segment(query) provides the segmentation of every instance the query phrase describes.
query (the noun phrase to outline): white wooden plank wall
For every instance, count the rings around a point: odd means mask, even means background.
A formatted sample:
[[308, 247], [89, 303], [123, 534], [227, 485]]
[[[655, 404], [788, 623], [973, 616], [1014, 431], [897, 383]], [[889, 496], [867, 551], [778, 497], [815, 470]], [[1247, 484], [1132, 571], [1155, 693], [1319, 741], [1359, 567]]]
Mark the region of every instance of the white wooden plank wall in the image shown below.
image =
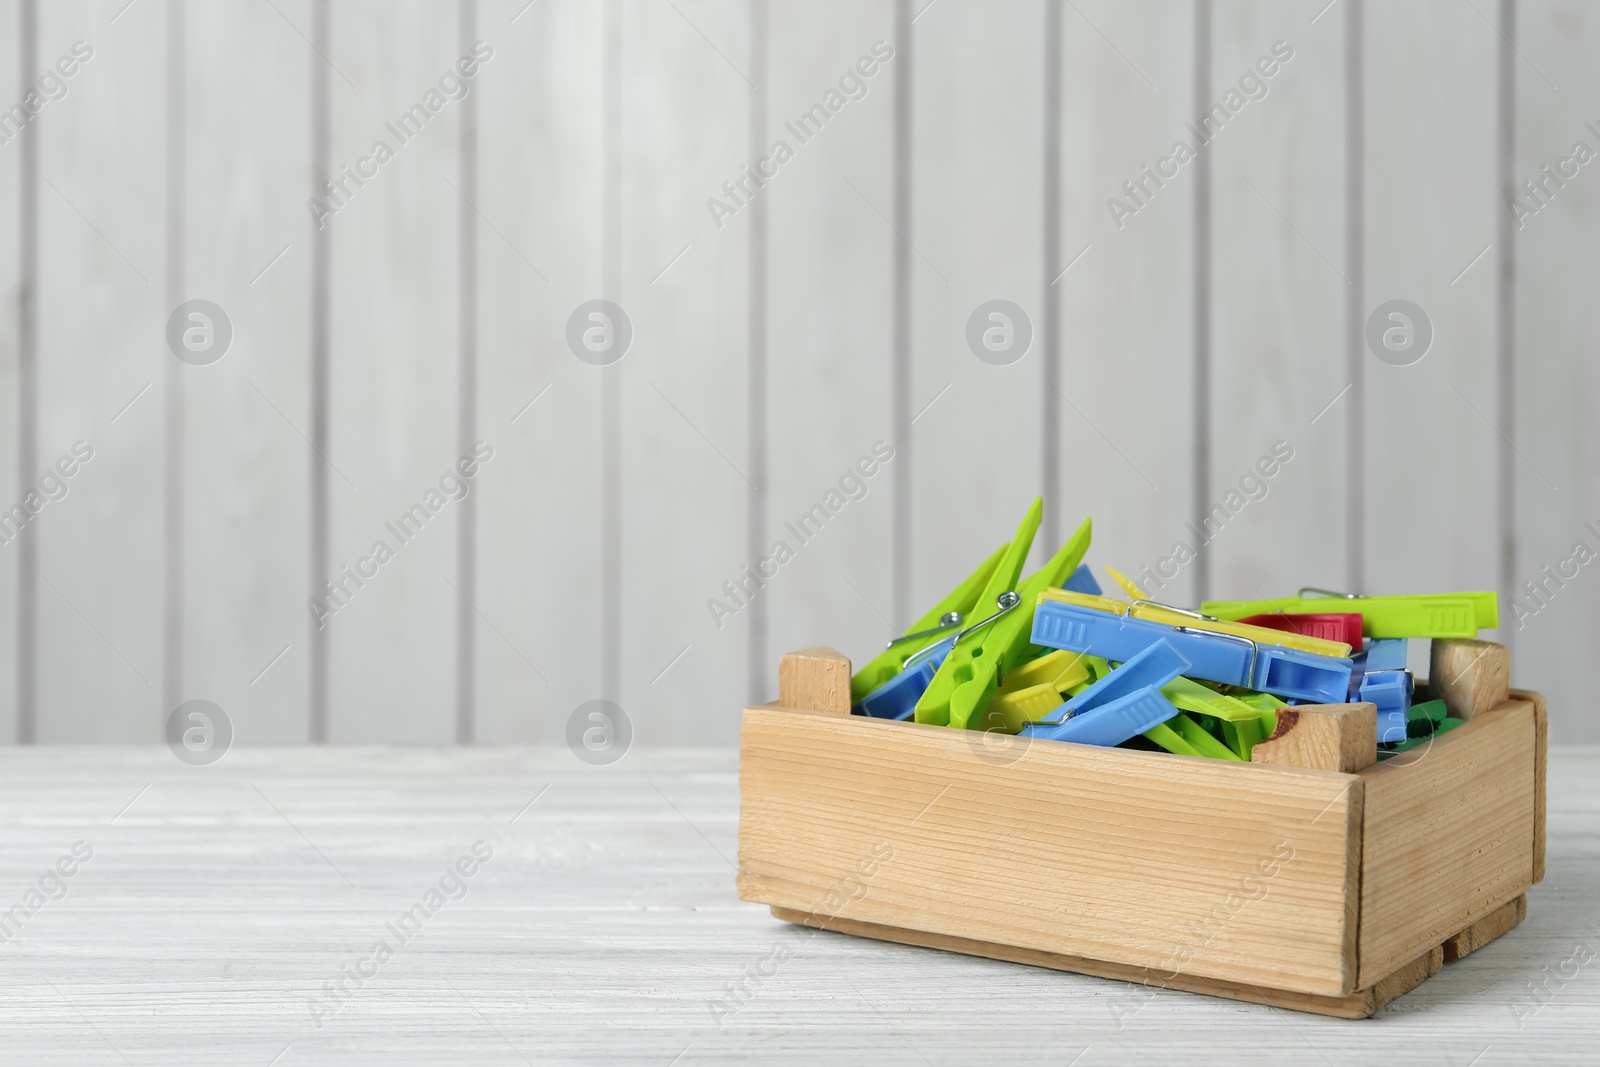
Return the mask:
[[[1040, 484], [1040, 453], [1042, 364], [1038, 334], [1042, 323], [1043, 159], [1042, 79], [1044, 5], [960, 5], [925, 7], [912, 0], [913, 22], [906, 51], [893, 62], [912, 62], [910, 175], [912, 330], [911, 408], [917, 414], [905, 458], [912, 461], [910, 544], [891, 548], [910, 552], [912, 571], [909, 612], [896, 608], [902, 626], [961, 579], [998, 544], [1009, 539]], [[981, 303], [999, 299], [1019, 306], [1031, 324], [1032, 346], [1019, 360], [998, 367], [979, 360], [967, 344], [968, 320]], [[1054, 553], [1039, 534], [1025, 573]], [[888, 214], [882, 187], [861, 189]]]
[[[1170, 153], [1190, 115], [1195, 49], [1192, 21], [1162, 7], [1101, 2], [1062, 5], [1061, 231], [1056, 258], [1044, 266], [1038, 281], [1043, 300], [1059, 300], [1062, 316], [1058, 395], [1046, 381], [1044, 399], [1059, 411], [1061, 490], [1051, 505], [1061, 539], [1086, 515], [1094, 518], [1095, 541], [1086, 560], [1107, 588], [1106, 564], [1136, 578], [1147, 566], [1154, 573], [1178, 541], [1190, 539], [1194, 390], [1193, 257], [1196, 177], [1192, 163], [1155, 190], [1135, 216], [1115, 220], [1106, 203], [1112, 197], [1127, 201], [1123, 185]], [[1192, 563], [1158, 585], [1137, 577], [1152, 595], [1184, 605], [1195, 600]]]
[[479, 35], [497, 51], [479, 76], [478, 204], [484, 214], [479, 229], [480, 427], [497, 453], [479, 477], [476, 604], [479, 608], [477, 731], [483, 741], [556, 741], [567, 717], [579, 704], [599, 696], [600, 578], [600, 394], [602, 379], [618, 369], [583, 364], [567, 349], [566, 319], [579, 304], [602, 296], [602, 98], [604, 62], [602, 6], [514, 2], [480, 4]]
[[443, 96], [438, 81], [463, 56], [455, 6], [418, 2], [399, 7], [378, 2], [331, 5], [331, 63], [344, 73], [331, 79], [331, 167], [355, 160], [378, 138], [393, 143], [395, 154], [329, 223], [332, 247], [328, 459], [337, 471], [329, 480], [330, 573], [357, 562], [377, 540], [387, 541], [397, 553], [330, 623], [329, 739], [339, 741], [377, 735], [396, 740], [445, 742], [453, 739], [458, 594], [453, 588], [461, 505], [448, 502], [419, 529], [390, 533], [384, 527], [418, 504], [433, 510], [427, 496], [458, 461], [457, 406], [460, 187], [463, 167], [459, 145], [461, 101], [450, 101], [404, 144], [385, 127], [432, 92]]
[[[23, 458], [19, 453], [23, 437], [21, 392], [23, 270], [20, 243], [24, 207], [22, 186], [24, 141], [14, 136], [0, 147], [0, 217], [6, 220], [0, 231], [0, 288], [0, 414], [6, 427], [16, 427], [16, 432], [0, 434], [0, 498], [7, 509], [22, 496], [21, 486], [32, 479], [21, 473]], [[22, 541], [12, 535], [0, 547], [0, 656], [0, 677], [13, 682], [0, 687], [0, 738], [15, 740], [20, 734], [17, 721], [20, 593]], [[5, 86], [4, 97], [24, 80], [22, 69], [27, 44], [0, 51], [0, 86]], [[0, 38], [25, 43], [20, 4], [9, 3], [0, 8]]]
[[167, 240], [166, 216], [167, 26], [164, 5], [131, 9], [113, 24], [114, 9], [88, 4], [39, 4], [37, 61], [41, 73], [81, 39], [93, 54], [69, 81], [66, 96], [43, 107], [28, 133], [39, 141], [38, 402], [35, 480], [82, 440], [93, 455], [69, 482], [66, 497], [46, 505], [34, 521], [37, 541], [37, 740], [44, 742], [153, 740], [163, 727], [164, 605], [163, 560], [168, 365], [174, 361], [165, 344]]
[[1343, 320], [1353, 276], [1344, 244], [1348, 207], [1344, 173], [1345, 143], [1346, 11], [1337, 5], [1312, 22], [1317, 6], [1255, 0], [1213, 5], [1211, 68], [1203, 101], [1195, 110], [1243, 105], [1213, 136], [1210, 242], [1211, 332], [1210, 446], [1207, 485], [1196, 495], [1196, 522], [1206, 528], [1212, 560], [1205, 596], [1231, 600], [1292, 594], [1301, 586], [1346, 587], [1346, 542], [1351, 535], [1345, 491], [1350, 437], [1344, 417], [1350, 396], [1335, 400], [1351, 381], [1345, 361]]
[[[1600, 252], [1594, 239], [1600, 226], [1600, 175], [1591, 161], [1561, 187], [1550, 181], [1543, 187], [1545, 204], [1519, 228], [1512, 222], [1515, 276], [1513, 321], [1516, 353], [1511, 420], [1519, 450], [1509, 456], [1515, 478], [1516, 554], [1510, 579], [1528, 611], [1518, 621], [1505, 609], [1502, 630], [1513, 642], [1515, 670], [1522, 683], [1547, 686], [1553, 711], [1552, 736], [1557, 740], [1593, 739], [1598, 733], [1591, 717], [1582, 712], [1592, 687], [1587, 677], [1600, 627], [1600, 607], [1594, 563], [1581, 563], [1577, 542], [1600, 553], [1600, 439], [1594, 431], [1594, 415], [1600, 408], [1600, 377], [1592, 325], [1594, 294], [1600, 290]], [[1600, 153], [1600, 70], [1594, 61], [1600, 46], [1600, 13], [1587, 3], [1568, 1], [1517, 4], [1513, 39], [1517, 46], [1501, 56], [1514, 76], [1517, 123], [1508, 179], [1523, 203], [1536, 207], [1521, 183], [1545, 179], [1542, 169], [1572, 156], [1577, 141]], [[1538, 597], [1524, 590], [1530, 581], [1538, 586]]]
[[[904, 475], [905, 443], [893, 441], [893, 260], [900, 237], [865, 199], [890, 216], [896, 107], [895, 60], [883, 65], [871, 53], [876, 42], [896, 45], [896, 6], [891, 0], [862, 3], [834, 0], [816, 5], [768, 4], [767, 152], [779, 139], [796, 152], [768, 186], [768, 402], [766, 417], [751, 428], [765, 435], [769, 451], [763, 551], [781, 539], [797, 556], [777, 572], [765, 593], [770, 638], [752, 647], [751, 699], [769, 700], [776, 678], [776, 660], [784, 650], [833, 643], [863, 658], [884, 639], [893, 602], [895, 485]], [[850, 102], [804, 145], [786, 126], [823, 98], [866, 56], [865, 96]], [[787, 527], [826, 497], [864, 456], [872, 476], [859, 478], [865, 495], [849, 503], [804, 545]], [[880, 440], [896, 446], [895, 458], [878, 465], [870, 450]], [[760, 605], [758, 601], [727, 625], [718, 638], [727, 640]]]
[[[1566, 564], [1579, 540], [1600, 554], [1600, 447], [1590, 427], [1598, 389], [1584, 316], [1596, 278], [1594, 166], [1582, 164], [1519, 229], [1506, 198], [1585, 140], [1594, 151], [1596, 15], [1577, 0], [1383, 4], [1284, 0], [1197, 3], [1179, 13], [1152, 2], [642, 3], [280, 1], [274, 5], [0, 0], [0, 106], [8, 107], [80, 39], [94, 51], [0, 155], [0, 506], [8, 507], [81, 438], [95, 453], [30, 525], [38, 556], [0, 545], [0, 735], [22, 741], [154, 741], [177, 700], [216, 700], [244, 743], [555, 741], [583, 701], [617, 700], [642, 744], [732, 743], [741, 704], [770, 696], [781, 651], [824, 642], [863, 658], [1009, 534], [1033, 493], [1054, 490], [1033, 565], [1087, 513], [1097, 520], [1092, 566], [1116, 565], [1166, 600], [1282, 594], [1304, 583], [1377, 592], [1499, 587], [1517, 683], [1549, 693], [1557, 741], [1600, 739], [1581, 707], [1583, 654], [1600, 636], [1594, 567]], [[230, 352], [210, 367], [178, 363], [164, 341], [168, 314], [193, 297], [222, 305], [234, 328]], [[1379, 362], [1361, 333], [1374, 307], [1396, 297], [1421, 305], [1435, 334], [1427, 357], [1405, 367]], [[566, 341], [573, 309], [598, 297], [618, 302], [632, 321], [632, 347], [609, 367], [580, 362]], [[992, 298], [1021, 306], [1033, 338], [1017, 362], [995, 367], [968, 350], [967, 318]], [[1174, 174], [1147, 176], [1231, 90], [1250, 99]], [[37, 294], [37, 401], [24, 400], [24, 293]], [[439, 481], [480, 438], [493, 449], [460, 501]], [[1171, 555], [1217, 504], [1234, 512], [1193, 560]], [[437, 509], [405, 544], [387, 527], [432, 492]], [[327, 578], [344, 586], [319, 639], [308, 597]], [[404, 142], [387, 126], [434, 92], [437, 110]], [[38, 260], [28, 263], [21, 226], [28, 183], [37, 187]], [[381, 139], [394, 153], [359, 185], [344, 177]], [[792, 553], [758, 589], [745, 575], [782, 541]], [[344, 576], [382, 539], [395, 555], [357, 583]], [[819, 503], [837, 513], [802, 541], [788, 526]], [[787, 153], [756, 190], [746, 176], [781, 140]], [[895, 457], [839, 484], [880, 439]], [[1252, 474], [1281, 440], [1294, 451], [1268, 478]], [[829, 117], [802, 137], [789, 127], [819, 103]], [[474, 77], [444, 76], [482, 40]], [[337, 207], [319, 231], [306, 197]], [[346, 181], [337, 204], [317, 183]]]
[[306, 739], [309, 654], [305, 598], [285, 595], [309, 586], [310, 476], [315, 454], [300, 434], [309, 434], [311, 258], [304, 190], [311, 170], [310, 139], [240, 137], [238, 131], [302, 127], [311, 117], [311, 62], [321, 62], [299, 35], [311, 31], [311, 3], [303, 1], [242, 9], [199, 3], [186, 4], [187, 152], [184, 180], [184, 297], [211, 300], [229, 315], [235, 333], [228, 354], [210, 366], [179, 366], [184, 380], [184, 552], [182, 699], [207, 698], [227, 710], [239, 735], [287, 745]]
[[754, 80], [749, 65], [749, 5], [706, 0], [683, 0], [674, 4], [622, 4], [621, 45], [621, 244], [613, 298], [632, 317], [633, 348], [608, 369], [620, 386], [621, 532], [615, 691], [594, 693], [617, 701], [631, 717], [638, 743], [664, 744], [692, 737], [736, 743], [737, 717], [718, 715], [711, 709], [742, 706], [748, 698], [745, 651], [732, 628], [715, 633], [705, 602], [747, 563], [746, 506], [762, 475], [750, 472], [745, 446], [754, 415], [742, 401], [749, 371], [747, 282], [754, 201], [717, 230], [704, 203], [751, 158], [748, 130]]

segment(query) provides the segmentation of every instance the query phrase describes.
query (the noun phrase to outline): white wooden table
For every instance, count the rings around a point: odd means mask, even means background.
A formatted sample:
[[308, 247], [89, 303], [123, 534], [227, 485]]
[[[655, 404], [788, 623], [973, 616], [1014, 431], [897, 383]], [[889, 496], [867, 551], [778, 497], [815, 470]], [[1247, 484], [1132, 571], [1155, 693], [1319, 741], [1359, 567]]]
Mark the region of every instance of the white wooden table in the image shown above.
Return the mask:
[[[1348, 1022], [793, 928], [736, 899], [737, 755], [730, 751], [633, 752], [611, 768], [587, 768], [564, 749], [474, 750], [363, 748], [237, 750], [207, 769], [182, 765], [166, 749], [10, 748], [0, 755], [0, 916], [19, 904], [0, 952], [0, 1061], [33, 1064], [148, 1064], [679, 1063], [1115, 1064], [1157, 1062], [1342, 1064], [1596, 1062], [1600, 1046], [1600, 748], [1551, 751], [1548, 879], [1532, 891], [1526, 923], [1365, 1022]], [[403, 941], [393, 926], [480, 840], [493, 856], [445, 888], [431, 917], [414, 911]]]

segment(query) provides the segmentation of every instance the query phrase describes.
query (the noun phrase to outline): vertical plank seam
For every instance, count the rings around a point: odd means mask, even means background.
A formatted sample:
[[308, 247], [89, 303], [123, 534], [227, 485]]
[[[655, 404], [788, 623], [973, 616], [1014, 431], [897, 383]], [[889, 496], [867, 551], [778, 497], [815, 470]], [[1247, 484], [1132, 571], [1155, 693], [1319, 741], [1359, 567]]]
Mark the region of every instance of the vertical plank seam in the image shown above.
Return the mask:
[[1044, 543], [1048, 552], [1060, 543], [1060, 408], [1057, 384], [1061, 379], [1060, 321], [1062, 300], [1054, 282], [1061, 260], [1061, 221], [1062, 19], [1061, 0], [1046, 0], [1044, 29], [1043, 144], [1043, 246], [1042, 269], [1043, 290], [1042, 323], [1042, 367], [1041, 490], [1045, 500]]
[[893, 222], [902, 239], [893, 243], [892, 274], [893, 327], [891, 372], [893, 445], [899, 460], [895, 474], [890, 544], [892, 624], [899, 629], [909, 620], [914, 457], [911, 420], [911, 307], [910, 248], [912, 209], [912, 55], [910, 0], [895, 0], [895, 31], [896, 43], [893, 168]]
[[[163, 526], [163, 577], [162, 708], [158, 709], [162, 718], [181, 702], [183, 660], [185, 477], [186, 414], [184, 364], [162, 351], [164, 399]], [[185, 298], [187, 216], [186, 211], [186, 10], [184, 0], [169, 0], [166, 11], [166, 229], [165, 305], [169, 315]]]
[[[1204, 529], [1210, 495], [1211, 437], [1211, 250], [1212, 206], [1210, 153], [1200, 152], [1196, 158], [1194, 215], [1193, 284], [1193, 430], [1192, 505], [1197, 529]], [[1199, 0], [1195, 8], [1193, 105], [1196, 115], [1206, 110], [1211, 77], [1212, 13], [1211, 0]], [[1196, 557], [1194, 602], [1200, 603], [1210, 596], [1212, 575], [1210, 548], [1202, 544]]]
[[[463, 195], [458, 198], [459, 281], [458, 302], [458, 456], [469, 456], [477, 436], [478, 285], [476, 212], [478, 171], [477, 93], [467, 93], [463, 99], [459, 132], [459, 178]], [[469, 492], [461, 498], [457, 542], [457, 585], [462, 595], [456, 597], [456, 689], [455, 740], [460, 745], [476, 741], [475, 717], [476, 567], [477, 495]], [[459, 0], [460, 53], [470, 54], [476, 35], [476, 0]]]
[[1354, 866], [1346, 880], [1347, 904], [1347, 916], [1351, 926], [1346, 932], [1352, 970], [1349, 977], [1349, 984], [1357, 993], [1361, 967], [1360, 955], [1362, 908], [1362, 881], [1365, 873], [1364, 862], [1367, 811], [1365, 803], [1365, 780], [1357, 775], [1350, 788], [1352, 810], [1347, 818], [1347, 832], [1353, 839], [1347, 850], [1347, 856]]
[[[318, 577], [327, 573], [329, 527], [327, 466], [324, 460], [328, 443], [328, 415], [330, 264], [330, 230], [321, 224], [312, 235], [312, 274], [311, 429], [313, 448], [308, 460], [310, 467], [310, 586], [312, 599], [319, 597]], [[329, 641], [326, 627], [313, 617], [310, 632], [310, 680], [309, 741], [315, 745], [328, 742]], [[318, 178], [328, 173], [331, 119], [327, 62], [310, 61], [312, 76], [312, 129], [311, 176], [312, 196], [318, 195]], [[312, 0], [314, 51], [326, 56], [330, 45], [329, 0]]]
[[[29, 123], [21, 130], [19, 218], [20, 288], [18, 314], [18, 487], [29, 485], [36, 474], [38, 422], [37, 338], [38, 239], [38, 132], [36, 123]], [[17, 691], [16, 736], [17, 744], [33, 744], [37, 739], [37, 637], [37, 526], [28, 522], [20, 532], [17, 561], [18, 577]], [[37, 77], [38, 28], [36, 0], [22, 0], [18, 41], [21, 100], [32, 89]]]
[[[1515, 357], [1515, 280], [1514, 234], [1508, 205], [1515, 196], [1513, 169], [1515, 145], [1515, 66], [1516, 9], [1513, 0], [1500, 0], [1498, 16], [1500, 28], [1497, 62], [1497, 94], [1498, 100], [1496, 164], [1500, 202], [1492, 206], [1496, 213], [1496, 245], [1498, 265], [1496, 276], [1497, 339], [1496, 345], [1497, 419], [1502, 432], [1497, 443], [1497, 469], [1498, 585], [1501, 604], [1510, 604], [1515, 594], [1514, 586], [1516, 514], [1515, 479], [1512, 451], [1515, 429], [1514, 361]], [[1501, 626], [1499, 640], [1515, 655], [1514, 628]]]
[[1365, 161], [1363, 0], [1349, 0], [1345, 8], [1345, 39], [1344, 43], [1346, 107], [1345, 149], [1346, 157], [1346, 268], [1349, 274], [1346, 296], [1345, 325], [1346, 367], [1351, 399], [1345, 410], [1346, 428], [1346, 590], [1359, 593], [1366, 593], [1365, 554], [1366, 510], [1365, 446], [1364, 341], [1364, 173]]
[[[621, 399], [620, 362], [600, 369], [601, 519], [600, 696], [620, 700], [621, 648]], [[621, 251], [621, 8], [619, 0], [607, 0], [603, 12], [601, 191], [601, 283], [604, 297], [620, 303]]]
[[[747, 556], [753, 560], [762, 558], [767, 535], [768, 432], [767, 428], [768, 378], [767, 324], [768, 306], [768, 242], [767, 197], [758, 196], [753, 199], [748, 254], [749, 282], [747, 316], [750, 346], [747, 415], [750, 480], [753, 484], [747, 496]], [[751, 0], [749, 36], [751, 79], [754, 84], [750, 97], [749, 150], [752, 160], [761, 157], [767, 134], [768, 28], [767, 0]], [[750, 703], [761, 703], [767, 692], [768, 599], [756, 596], [751, 606], [753, 610], [747, 649], [748, 688]]]

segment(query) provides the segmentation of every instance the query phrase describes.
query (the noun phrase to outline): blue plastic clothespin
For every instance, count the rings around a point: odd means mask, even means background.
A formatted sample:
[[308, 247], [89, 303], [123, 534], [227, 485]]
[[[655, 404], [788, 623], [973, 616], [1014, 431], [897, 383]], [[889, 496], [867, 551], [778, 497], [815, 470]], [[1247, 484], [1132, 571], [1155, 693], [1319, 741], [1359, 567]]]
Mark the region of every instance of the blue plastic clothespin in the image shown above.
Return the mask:
[[1352, 658], [1353, 669], [1348, 699], [1374, 703], [1377, 709], [1377, 738], [1380, 743], [1404, 741], [1407, 735], [1407, 712], [1410, 707], [1414, 689], [1414, 678], [1406, 668], [1408, 641], [1404, 638], [1379, 638], [1368, 640], [1363, 651]]
[[1102, 592], [1101, 588], [1087, 564], [1082, 564], [1062, 583], [1061, 588], [1077, 592], [1099, 596]]
[[912, 717], [917, 703], [955, 643], [953, 636], [918, 652], [907, 660], [901, 671], [857, 702], [853, 710], [868, 716], [896, 720], [906, 720]]
[[1165, 640], [1157, 640], [1117, 667], [1104, 678], [1078, 694], [1056, 711], [1053, 719], [1030, 723], [1021, 731], [1022, 735], [1105, 746], [1116, 746], [1179, 714], [1179, 710], [1161, 692], [1161, 687], [1191, 670], [1192, 664]]
[[1036, 609], [1032, 634], [1033, 644], [1093, 654], [1114, 662], [1126, 662], [1157, 642], [1164, 640], [1193, 666], [1182, 672], [1187, 676], [1320, 703], [1338, 703], [1348, 700], [1352, 660], [1306, 653], [1236, 635], [1103, 612], [1055, 600], [1043, 599]]

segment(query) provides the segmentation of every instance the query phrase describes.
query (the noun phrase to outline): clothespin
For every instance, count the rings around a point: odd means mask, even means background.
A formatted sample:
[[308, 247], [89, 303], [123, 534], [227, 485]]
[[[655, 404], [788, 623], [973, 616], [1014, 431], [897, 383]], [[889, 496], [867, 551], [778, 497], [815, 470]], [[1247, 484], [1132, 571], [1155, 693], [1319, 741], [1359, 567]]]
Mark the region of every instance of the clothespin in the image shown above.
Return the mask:
[[1056, 586], [1076, 569], [1089, 545], [1093, 526], [1088, 518], [1041, 569], [1026, 579], [1019, 588], [1015, 583], [1042, 517], [1042, 499], [1036, 498], [1018, 529], [1017, 534], [979, 598], [979, 610], [992, 603], [998, 609], [959, 632], [953, 648], [916, 706], [915, 721], [963, 728], [976, 727], [1002, 677], [1019, 664], [1030, 650], [1029, 635], [1038, 596], [1047, 588]]
[[952, 636], [924, 649], [909, 659], [903, 669], [857, 702], [852, 711], [871, 717], [899, 720], [911, 719], [916, 704], [955, 643]]
[[[1498, 627], [1497, 593], [1483, 591], [1425, 595], [1361, 596], [1304, 586], [1295, 597], [1248, 601], [1212, 601], [1201, 604], [1201, 611], [1226, 619], [1238, 620], [1246, 616], [1268, 613], [1303, 614], [1328, 612], [1335, 607], [1363, 615], [1363, 634], [1369, 638], [1475, 638], [1479, 629]], [[1306, 599], [1306, 593], [1319, 594]]]
[[1407, 712], [1408, 737], [1422, 737], [1431, 736], [1448, 716], [1447, 703], [1440, 698], [1413, 705]]
[[1107, 676], [1070, 699], [1051, 719], [1030, 723], [1022, 730], [1023, 735], [1112, 747], [1147, 731], [1180, 713], [1162, 693], [1160, 688], [1192, 668], [1188, 660], [1166, 641], [1158, 640], [1110, 671]]
[[1233, 696], [1220, 693], [1190, 678], [1180, 677], [1163, 687], [1163, 694], [1180, 710], [1218, 719], [1230, 752], [1237, 758], [1248, 761], [1254, 744], [1272, 734], [1277, 720], [1275, 709], [1262, 710]]
[[1427, 742], [1433, 737], [1462, 725], [1463, 720], [1448, 716], [1444, 700], [1434, 700], [1413, 706], [1408, 712], [1408, 735], [1404, 741], [1387, 745], [1380, 742], [1376, 758], [1383, 760], [1396, 753], [1403, 752]]
[[1240, 623], [1318, 638], [1348, 644], [1353, 652], [1361, 651], [1363, 619], [1360, 613], [1309, 612], [1302, 614], [1284, 614], [1268, 613], [1247, 616], [1239, 619]]
[[1210, 615], [1149, 600], [1122, 601], [1104, 597], [1062, 590], [1046, 590], [1042, 597], [1101, 611], [1246, 638], [1256, 642], [1272, 644], [1305, 652], [1345, 659], [1351, 654], [1350, 646], [1344, 643], [1251, 625], [1240, 621], [1226, 621]]
[[1101, 658], [1060, 650], [1055, 650], [1021, 665], [1007, 675], [990, 701], [978, 728], [1016, 734], [1029, 722], [1042, 719], [1065, 701], [1066, 697], [1109, 673], [1109, 665]]
[[1285, 701], [1269, 693], [1246, 691], [1235, 691], [1230, 694], [1233, 698], [1254, 708], [1263, 713], [1263, 722], [1269, 721], [1275, 725], [1276, 721], [1276, 709], [1289, 706]]
[[1049, 684], [1060, 692], [1065, 692], [1081, 683], [1094, 681], [1108, 673], [1109, 668], [1105, 661], [1097, 657], [1061, 650], [1054, 650], [1020, 665], [1008, 673], [999, 687], [999, 692], [1003, 693], [1043, 684]]
[[1414, 687], [1414, 678], [1406, 668], [1408, 641], [1403, 638], [1378, 638], [1368, 642], [1365, 650], [1354, 657], [1350, 700], [1374, 703], [1377, 709], [1377, 738], [1380, 743], [1404, 741], [1407, 736], [1407, 716]]
[[964, 580], [910, 627], [907, 632], [889, 643], [887, 648], [855, 673], [851, 681], [852, 701], [857, 704], [903, 670], [906, 660], [968, 621], [980, 594], [1009, 546], [1001, 544]]
[[1188, 676], [1320, 703], [1342, 702], [1347, 699], [1352, 665], [1349, 659], [1303, 652], [1241, 635], [1205, 630], [1189, 624], [1175, 625], [1127, 615], [1116, 615], [1064, 601], [1063, 597], [1082, 595], [1054, 593], [1041, 599], [1036, 611], [1031, 640], [1037, 645], [1093, 653], [1113, 662], [1126, 662], [1153, 644], [1163, 640], [1192, 664]]
[[1102, 589], [1087, 564], [1081, 564], [1062, 584], [1062, 588], [1082, 593], [1101, 595]]
[[1186, 713], [1180, 712], [1177, 716], [1144, 732], [1144, 737], [1170, 752], [1177, 754], [1240, 761], [1242, 757], [1209, 733], [1196, 721]]
[[1131, 580], [1114, 568], [1108, 566], [1104, 569], [1112, 579], [1122, 590], [1129, 600], [1136, 601], [1147, 601], [1152, 598]]
[[[1191, 678], [1179, 677], [1163, 686], [1163, 692], [1180, 710], [1213, 717], [1226, 721], [1261, 720], [1263, 712], [1236, 697], [1220, 693]], [[1275, 721], [1275, 711], [1268, 714]]]

